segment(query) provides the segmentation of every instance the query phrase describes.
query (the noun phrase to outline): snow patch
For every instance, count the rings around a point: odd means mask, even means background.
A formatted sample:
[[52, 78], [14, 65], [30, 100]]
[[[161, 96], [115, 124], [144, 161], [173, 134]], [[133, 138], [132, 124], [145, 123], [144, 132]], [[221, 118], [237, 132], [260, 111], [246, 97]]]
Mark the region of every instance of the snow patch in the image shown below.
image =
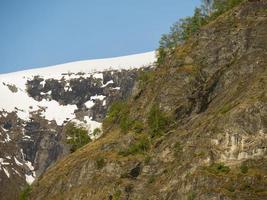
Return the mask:
[[0, 158], [0, 169], [2, 165], [10, 165], [10, 163], [6, 162], [5, 163], [3, 158]]
[[113, 84], [114, 82], [115, 81], [111, 80], [109, 81], [100, 87], [102, 87], [103, 88], [109, 85], [109, 84]]
[[10, 177], [10, 175], [8, 171], [8, 170], [3, 167], [3, 169], [5, 173], [8, 178]]
[[35, 175], [31, 175], [33, 174], [29, 175], [25, 174], [25, 178], [27, 183], [30, 185], [34, 182], [35, 178]]
[[9, 134], [6, 133], [6, 139], [4, 139], [4, 143], [7, 143], [11, 141]]
[[94, 101], [90, 100], [86, 102], [85, 105], [88, 109], [92, 108], [95, 104]]
[[25, 162], [25, 163], [27, 166], [31, 171], [26, 174], [25, 175], [26, 182], [30, 185], [33, 183], [36, 177], [35, 170], [34, 172], [34, 167], [33, 167], [31, 162], [29, 161]]
[[103, 95], [94, 95], [96, 96], [91, 96], [90, 99], [93, 100], [97, 100], [97, 99], [102, 101], [107, 97]]
[[19, 166], [23, 166], [23, 164], [22, 163], [18, 161], [16, 157], [14, 157], [14, 159], [15, 163]]

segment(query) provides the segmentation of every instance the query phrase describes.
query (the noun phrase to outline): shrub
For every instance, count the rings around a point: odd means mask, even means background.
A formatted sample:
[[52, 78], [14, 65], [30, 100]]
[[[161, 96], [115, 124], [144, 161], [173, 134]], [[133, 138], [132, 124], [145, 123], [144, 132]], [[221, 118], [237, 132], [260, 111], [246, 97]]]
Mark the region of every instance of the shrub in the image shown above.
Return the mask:
[[174, 146], [174, 150], [175, 156], [179, 156], [183, 149], [180, 143], [181, 142], [176, 142]]
[[101, 132], [102, 132], [100, 128], [96, 128], [96, 130], [95, 128], [92, 134], [93, 136], [97, 136], [101, 134]]
[[105, 165], [105, 159], [102, 157], [98, 157], [95, 162], [97, 169], [102, 169]]
[[117, 101], [112, 104], [103, 123], [103, 126], [104, 128], [113, 124], [117, 124], [124, 133], [127, 133], [131, 127], [132, 123], [132, 119], [130, 117], [129, 112], [129, 108], [127, 102], [121, 101]]
[[191, 191], [190, 191], [187, 196], [187, 200], [195, 200], [197, 196], [195, 192]]
[[162, 134], [165, 130], [168, 124], [168, 119], [164, 113], [160, 111], [158, 104], [154, 104], [151, 108], [148, 114], [147, 120], [148, 122], [149, 131], [152, 137], [158, 136]]
[[160, 41], [160, 45], [158, 49], [158, 58], [157, 62], [158, 64], [162, 64], [167, 56], [167, 55], [172, 54], [176, 47], [179, 45], [183, 44], [190, 36], [199, 31], [200, 27], [207, 23], [206, 17], [203, 12], [200, 8], [196, 8], [193, 16], [192, 17], [188, 17], [181, 19], [173, 24], [170, 29], [170, 32], [167, 34], [163, 34]]
[[71, 152], [75, 152], [78, 149], [87, 144], [91, 141], [90, 137], [88, 136], [88, 132], [85, 128], [81, 127], [77, 127], [74, 123], [68, 123], [65, 128], [65, 132], [67, 137], [67, 143], [71, 145]]
[[24, 190], [20, 193], [19, 198], [19, 200], [27, 200], [31, 191], [31, 186], [29, 185], [27, 185]]
[[107, 116], [105, 120], [111, 123], [117, 123], [120, 119], [122, 114], [126, 112], [127, 110], [127, 106], [126, 102], [120, 101], [116, 101], [118, 102], [114, 102], [110, 107], [108, 111]]
[[141, 154], [149, 150], [150, 145], [149, 140], [147, 137], [143, 137], [141, 138], [133, 144], [131, 144], [128, 148], [123, 150], [118, 153], [121, 155], [126, 156], [130, 155]]
[[246, 174], [248, 171], [248, 166], [244, 164], [241, 164], [240, 169], [243, 174]]
[[157, 64], [163, 64], [167, 56], [172, 54], [176, 48], [178, 46], [184, 43], [186, 40], [199, 31], [202, 26], [217, 18], [220, 15], [226, 12], [236, 6], [245, 1], [246, 0], [224, 0], [226, 1], [218, 0], [209, 1], [205, 0], [201, 6], [196, 8], [193, 17], [188, 17], [181, 19], [172, 25], [169, 33], [163, 34], [159, 43], [159, 47], [157, 51], [158, 55], [157, 56]]
[[117, 191], [116, 191], [112, 199], [116, 200], [120, 200], [121, 198], [121, 193], [123, 193], [119, 190]]
[[131, 118], [130, 117], [129, 112], [125, 113], [123, 113], [121, 117], [119, 122], [119, 126], [121, 130], [123, 133], [127, 133], [130, 129], [133, 122]]
[[137, 120], [135, 120], [133, 125], [133, 129], [135, 133], [141, 133], [144, 129], [143, 123], [141, 121]]
[[212, 11], [213, 11], [211, 15], [209, 20], [212, 20], [216, 18], [220, 15], [228, 11], [234, 7], [245, 1], [246, 0], [230, 0], [224, 1], [218, 0], [214, 0], [212, 7]]
[[153, 72], [155, 71], [149, 70], [142, 70], [144, 71], [140, 71], [138, 77], [139, 85], [140, 89], [143, 89], [153, 78], [155, 73]]
[[226, 174], [230, 172], [230, 168], [223, 163], [216, 163], [212, 164], [212, 165], [208, 167], [208, 171], [214, 174], [224, 173]]
[[155, 175], [151, 175], [148, 180], [147, 183], [150, 184], [154, 183], [156, 180], [156, 176]]

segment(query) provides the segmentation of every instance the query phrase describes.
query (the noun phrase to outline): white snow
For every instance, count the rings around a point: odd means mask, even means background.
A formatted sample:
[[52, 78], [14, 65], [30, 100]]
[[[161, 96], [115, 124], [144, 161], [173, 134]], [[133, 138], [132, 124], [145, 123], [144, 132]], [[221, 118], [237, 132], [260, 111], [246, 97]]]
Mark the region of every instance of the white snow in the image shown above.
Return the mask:
[[10, 175], [8, 171], [8, 170], [3, 167], [3, 169], [5, 173], [8, 178], [10, 177]]
[[6, 133], [6, 139], [4, 139], [4, 142], [7, 143], [11, 141], [10, 137], [8, 133]]
[[31, 162], [29, 161], [25, 162], [25, 163], [32, 172], [34, 169], [34, 167], [33, 167]]
[[120, 90], [120, 87], [114, 87], [116, 88], [111, 88], [115, 90]]
[[3, 117], [7, 117], [8, 114], [5, 112], [3, 113], [2, 114]]
[[106, 104], [106, 100], [104, 100], [102, 105], [105, 106]]
[[20, 174], [16, 169], [12, 168], [12, 169], [17, 175], [22, 176]]
[[24, 134], [23, 139], [31, 139], [31, 137], [27, 135], [25, 135]]
[[0, 170], [2, 170], [2, 168], [9, 179], [10, 175], [7, 169], [2, 166], [10, 165], [10, 163], [4, 162], [4, 159], [2, 158], [0, 158]]
[[92, 120], [92, 118], [90, 118], [87, 116], [85, 116], [84, 119], [88, 125], [88, 133], [91, 139], [96, 139], [100, 137], [100, 135], [95, 136], [93, 135], [93, 131], [97, 128], [101, 129], [102, 127], [102, 123], [97, 122]]
[[[63, 73], [68, 73], [73, 74], [81, 72], [86, 74], [87, 73], [100, 72], [113, 69], [116, 70], [139, 68], [146, 66], [151, 65], [156, 61], [156, 55], [154, 51], [145, 53], [126, 56], [111, 58], [91, 60], [80, 61], [63, 64], [47, 67], [41, 68], [22, 71], [8, 74], [4, 74], [3, 76], [16, 77], [22, 77], [21, 75], [28, 77], [32, 77], [38, 75], [45, 78], [57, 78], [57, 77], [61, 79]], [[18, 86], [17, 84], [14, 85]]]
[[23, 166], [23, 164], [22, 163], [18, 161], [16, 157], [14, 157], [14, 159], [15, 163], [19, 166]]
[[35, 179], [36, 175], [34, 169], [34, 167], [33, 167], [31, 162], [29, 161], [25, 162], [25, 163], [31, 171], [31, 174], [25, 174], [25, 178], [27, 183], [30, 184], [32, 184]]
[[[0, 109], [6, 116], [6, 112], [17, 112], [18, 117], [26, 121], [31, 117], [31, 112], [34, 112], [40, 109], [45, 109], [42, 113], [47, 120], [55, 120], [61, 126], [66, 119], [71, 119], [75, 118], [74, 110], [78, 109], [76, 105], [68, 105], [64, 106], [55, 101], [43, 100], [39, 102], [28, 96], [26, 89], [26, 81], [34, 78], [34, 76], [39, 76], [45, 79], [53, 78], [54, 79], [61, 80], [64, 76], [64, 79], [76, 78], [81, 76], [86, 77], [92, 76], [101, 79], [103, 83], [103, 76], [102, 72], [106, 70], [117, 70], [139, 68], [152, 65], [156, 60], [155, 51], [146, 53], [120, 57], [103, 59], [90, 60], [74, 62], [41, 68], [28, 70], [5, 74], [0, 74]], [[6, 84], [14, 85], [18, 88], [18, 92], [12, 93]], [[89, 107], [93, 105], [88, 102], [87, 106]], [[104, 99], [104, 97], [99, 96], [98, 98]], [[105, 84], [105, 86], [111, 83], [111, 82]], [[51, 90], [47, 94], [51, 94]], [[44, 85], [44, 81], [41, 83]]]
[[90, 99], [93, 100], [97, 100], [97, 99], [102, 101], [103, 100], [107, 97], [103, 95], [94, 95], [96, 96], [91, 96]]
[[0, 158], [0, 169], [2, 165], [9, 165], [11, 163], [6, 162], [5, 163], [3, 158]]
[[104, 80], [103, 79], [103, 74], [101, 73], [95, 73], [94, 75], [93, 73], [93, 78], [98, 79]]
[[[18, 77], [14, 79], [10, 79], [9, 81], [14, 81], [14, 82], [18, 81], [18, 85], [23, 89], [16, 93], [12, 93], [8, 88], [1, 83], [2, 80], [6, 81], [9, 76], [5, 77], [2, 74], [0, 77], [0, 102], [1, 102], [0, 106], [0, 110], [9, 112], [16, 111], [19, 118], [27, 121], [30, 117], [30, 112], [39, 110], [41, 108], [45, 108], [45, 112], [43, 112], [43, 116], [48, 120], [56, 120], [60, 126], [67, 118], [75, 118], [74, 112], [77, 108], [77, 105], [73, 105], [61, 106], [58, 102], [54, 101], [48, 101], [44, 99], [40, 102], [37, 101], [27, 95], [25, 81], [22, 85]], [[32, 109], [28, 108], [32, 107]], [[10, 141], [9, 139], [6, 140]]]
[[89, 101], [86, 102], [85, 105], [88, 109], [92, 108], [95, 104], [95, 102], [93, 101], [98, 100], [102, 101], [107, 97], [103, 95], [94, 95], [96, 96], [91, 96]]
[[85, 105], [88, 109], [93, 107], [95, 104], [93, 100], [90, 100], [86, 102]]
[[33, 175], [29, 175], [25, 174], [25, 178], [27, 183], [30, 185], [34, 182], [35, 178], [35, 176]]
[[109, 85], [109, 84], [113, 84], [114, 82], [115, 81], [111, 80], [109, 81], [102, 86], [102, 88], [103, 88]]

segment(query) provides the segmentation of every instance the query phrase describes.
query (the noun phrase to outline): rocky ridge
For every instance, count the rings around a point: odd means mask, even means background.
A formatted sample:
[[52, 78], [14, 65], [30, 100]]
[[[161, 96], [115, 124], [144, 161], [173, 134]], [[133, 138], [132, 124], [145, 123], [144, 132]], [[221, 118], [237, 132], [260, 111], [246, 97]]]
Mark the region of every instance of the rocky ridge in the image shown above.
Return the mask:
[[[267, 2], [262, 0], [248, 1], [221, 16], [201, 29], [201, 31], [179, 48], [143, 82], [139, 82], [139, 86], [127, 103], [131, 119], [142, 123], [142, 127], [136, 131], [136, 127], [130, 128], [126, 134], [116, 124], [99, 139], [59, 161], [39, 178], [32, 188], [29, 198], [34, 200], [49, 199], [129, 199], [167, 199], [204, 200], [208, 199], [221, 200], [239, 199], [246, 200], [266, 199], [267, 177], [266, 153], [267, 149], [267, 58]], [[161, 134], [150, 136], [151, 126], [149, 116], [154, 113], [160, 116], [159, 112], [164, 113], [166, 123]], [[156, 104], [160, 111], [154, 110]]]

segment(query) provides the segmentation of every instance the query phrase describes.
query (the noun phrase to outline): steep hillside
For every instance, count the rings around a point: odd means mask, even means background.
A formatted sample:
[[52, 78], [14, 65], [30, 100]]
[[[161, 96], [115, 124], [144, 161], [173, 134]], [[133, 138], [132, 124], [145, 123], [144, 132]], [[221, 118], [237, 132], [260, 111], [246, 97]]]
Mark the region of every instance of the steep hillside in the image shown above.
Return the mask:
[[17, 199], [20, 192], [28, 183], [30, 184], [50, 166], [57, 160], [70, 152], [70, 147], [68, 144], [64, 126], [70, 121], [86, 128], [89, 134], [92, 139], [99, 137], [101, 133], [97, 135], [93, 135], [94, 129], [101, 127], [102, 122], [111, 103], [116, 100], [125, 99], [130, 95], [135, 84], [138, 75], [141, 71], [145, 71], [150, 68], [155, 60], [155, 52], [141, 54], [108, 59], [93, 60], [63, 64], [63, 65], [56, 66], [0, 75], [0, 186], [0, 199]]
[[105, 122], [105, 134], [99, 139], [59, 161], [38, 179], [33, 185], [29, 198], [33, 200], [78, 199], [88, 199], [92, 200], [107, 199], [111, 200], [126, 199], [136, 199], [203, 200], [211, 199], [226, 200], [234, 199], [247, 200], [259, 200], [267, 199], [267, 160], [266, 155], [267, 145], [267, 1], [251, 0], [226, 13], [204, 27], [199, 34], [189, 40], [154, 71], [144, 74], [137, 88], [128, 102], [118, 104], [111, 109]]

